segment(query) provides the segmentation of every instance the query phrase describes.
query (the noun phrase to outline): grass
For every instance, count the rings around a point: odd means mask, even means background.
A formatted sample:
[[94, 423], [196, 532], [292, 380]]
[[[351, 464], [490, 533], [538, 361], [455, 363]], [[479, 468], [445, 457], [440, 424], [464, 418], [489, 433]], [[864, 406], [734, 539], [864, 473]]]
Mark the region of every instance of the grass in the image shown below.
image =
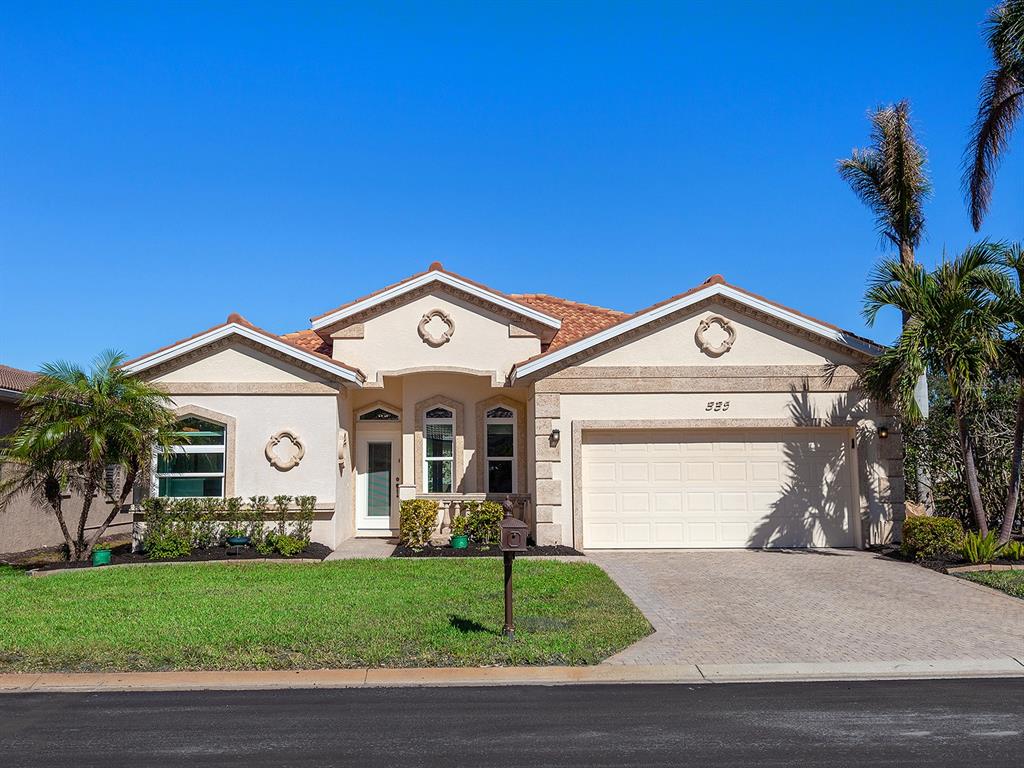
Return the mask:
[[1003, 591], [1012, 596], [1024, 599], [1024, 571], [1018, 570], [1005, 570], [1003, 571], [983, 571], [962, 573], [957, 576]]
[[641, 613], [602, 570], [590, 564], [519, 560], [515, 564], [516, 640], [510, 643], [500, 636], [503, 619], [502, 562], [498, 559], [432, 560], [348, 560], [321, 564], [176, 565], [99, 569], [34, 578], [12, 568], [0, 567], [0, 671], [95, 671], [233, 669], [281, 669], [372, 666], [578, 665], [596, 663], [652, 631]]

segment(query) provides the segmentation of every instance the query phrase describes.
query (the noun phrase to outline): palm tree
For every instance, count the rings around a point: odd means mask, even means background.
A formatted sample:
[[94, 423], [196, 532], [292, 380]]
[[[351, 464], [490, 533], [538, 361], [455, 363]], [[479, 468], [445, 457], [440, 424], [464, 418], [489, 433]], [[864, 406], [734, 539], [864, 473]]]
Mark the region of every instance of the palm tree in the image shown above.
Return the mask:
[[964, 157], [963, 184], [973, 228], [978, 231], [990, 206], [997, 167], [1008, 149], [1010, 136], [1024, 109], [1024, 0], [1006, 0], [990, 11], [987, 21], [987, 43], [992, 53], [995, 67], [987, 73], [980, 88], [978, 112]]
[[[926, 171], [926, 153], [916, 138], [911, 124], [909, 103], [904, 100], [893, 105], [877, 109], [868, 115], [872, 126], [871, 146], [865, 149], [854, 149], [851, 157], [838, 162], [838, 172], [862, 202], [872, 211], [881, 240], [897, 249], [900, 263], [909, 270], [915, 263], [915, 252], [923, 237], [925, 227], [924, 204], [932, 189]], [[919, 461], [916, 472], [918, 499], [931, 509], [931, 481], [926, 467]], [[917, 408], [925, 419], [928, 414], [928, 380], [923, 374], [916, 385]], [[902, 317], [904, 327], [911, 318], [904, 309]]]
[[[39, 381], [27, 390], [21, 402], [22, 422], [0, 450], [0, 461], [13, 463], [18, 469], [0, 490], [4, 501], [19, 493], [31, 493], [46, 501], [58, 519], [72, 559], [85, 560], [123, 506], [137, 481], [149, 471], [154, 449], [167, 450], [174, 440], [175, 419], [168, 396], [155, 386], [125, 373], [121, 367], [125, 356], [108, 351], [97, 358], [89, 372], [64, 361], [43, 365]], [[107, 470], [111, 466], [121, 468], [124, 477], [108, 516], [87, 540], [86, 527], [94, 497], [102, 490]], [[61, 505], [61, 489], [68, 484], [82, 495], [82, 505], [74, 534], [68, 530]]]
[[1002, 257], [1002, 263], [1015, 279], [1007, 280], [999, 296], [999, 309], [1006, 327], [1006, 333], [1003, 340], [1003, 357], [1011, 362], [1018, 380], [1018, 394], [1014, 433], [1011, 450], [1010, 474], [998, 541], [1003, 544], [1010, 539], [1020, 497], [1022, 461], [1024, 454], [1024, 248], [1018, 243], [1005, 248]]
[[865, 390], [876, 399], [892, 404], [910, 425], [919, 422], [923, 415], [914, 394], [919, 380], [929, 369], [945, 372], [953, 403], [971, 510], [980, 533], [988, 535], [987, 516], [982, 502], [971, 432], [971, 411], [981, 396], [984, 382], [1000, 351], [1002, 316], [995, 296], [1006, 292], [1006, 277], [999, 265], [1005, 247], [986, 242], [968, 248], [952, 261], [945, 261], [930, 273], [919, 265], [890, 259], [882, 262], [874, 271], [865, 299], [864, 316], [871, 325], [884, 307], [896, 307], [909, 318], [895, 344], [876, 358], [861, 377]]

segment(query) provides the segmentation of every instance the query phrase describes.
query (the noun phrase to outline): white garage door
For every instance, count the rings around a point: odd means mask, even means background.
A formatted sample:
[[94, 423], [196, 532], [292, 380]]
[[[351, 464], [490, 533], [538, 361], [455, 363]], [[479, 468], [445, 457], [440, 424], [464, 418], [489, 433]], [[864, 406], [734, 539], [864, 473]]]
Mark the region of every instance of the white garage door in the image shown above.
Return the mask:
[[583, 545], [590, 548], [854, 547], [852, 475], [846, 433], [815, 430], [774, 430], [626, 431], [585, 433], [582, 449]]

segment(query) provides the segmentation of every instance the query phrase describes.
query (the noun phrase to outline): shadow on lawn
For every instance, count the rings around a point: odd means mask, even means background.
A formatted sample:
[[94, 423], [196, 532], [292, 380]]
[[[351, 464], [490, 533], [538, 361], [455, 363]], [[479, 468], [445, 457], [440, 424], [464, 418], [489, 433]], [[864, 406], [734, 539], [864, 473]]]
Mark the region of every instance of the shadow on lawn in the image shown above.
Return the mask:
[[496, 631], [483, 625], [476, 621], [453, 615], [449, 615], [449, 624], [458, 631], [463, 634], [477, 633], [498, 634]]

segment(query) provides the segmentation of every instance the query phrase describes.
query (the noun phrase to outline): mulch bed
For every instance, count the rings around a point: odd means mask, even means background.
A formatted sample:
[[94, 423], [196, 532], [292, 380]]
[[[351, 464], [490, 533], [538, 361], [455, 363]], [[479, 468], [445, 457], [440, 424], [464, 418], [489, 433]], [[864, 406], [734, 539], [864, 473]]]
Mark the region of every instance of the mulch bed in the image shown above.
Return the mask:
[[[887, 558], [918, 565], [942, 573], [947, 573], [949, 568], [969, 565], [971, 564], [960, 558], [955, 557], [935, 559], [917, 560], [911, 557], [904, 556], [898, 545], [889, 544], [870, 549]], [[989, 564], [996, 565], [1011, 565], [1020, 566], [1021, 562], [998, 557]]]
[[[416, 549], [402, 545], [397, 546], [391, 557], [501, 557], [502, 553], [497, 545], [485, 546], [470, 544], [466, 549], [455, 549], [449, 546], [428, 546], [421, 549]], [[567, 546], [559, 545], [555, 546], [528, 546], [526, 553], [517, 553], [517, 556], [583, 556], [583, 553]]]
[[[111, 550], [111, 565], [147, 563], [194, 562], [283, 559], [279, 554], [262, 555], [251, 547], [241, 547], [236, 555], [232, 547], [230, 555], [227, 547], [220, 546], [194, 551], [187, 556], [170, 559], [153, 559], [142, 553], [131, 553], [131, 544], [123, 544]], [[313, 542], [291, 559], [313, 559], [322, 560], [333, 551], [323, 544]], [[49, 571], [54, 570], [93, 567], [89, 561], [84, 562], [55, 562], [39, 566], [37, 570]]]

